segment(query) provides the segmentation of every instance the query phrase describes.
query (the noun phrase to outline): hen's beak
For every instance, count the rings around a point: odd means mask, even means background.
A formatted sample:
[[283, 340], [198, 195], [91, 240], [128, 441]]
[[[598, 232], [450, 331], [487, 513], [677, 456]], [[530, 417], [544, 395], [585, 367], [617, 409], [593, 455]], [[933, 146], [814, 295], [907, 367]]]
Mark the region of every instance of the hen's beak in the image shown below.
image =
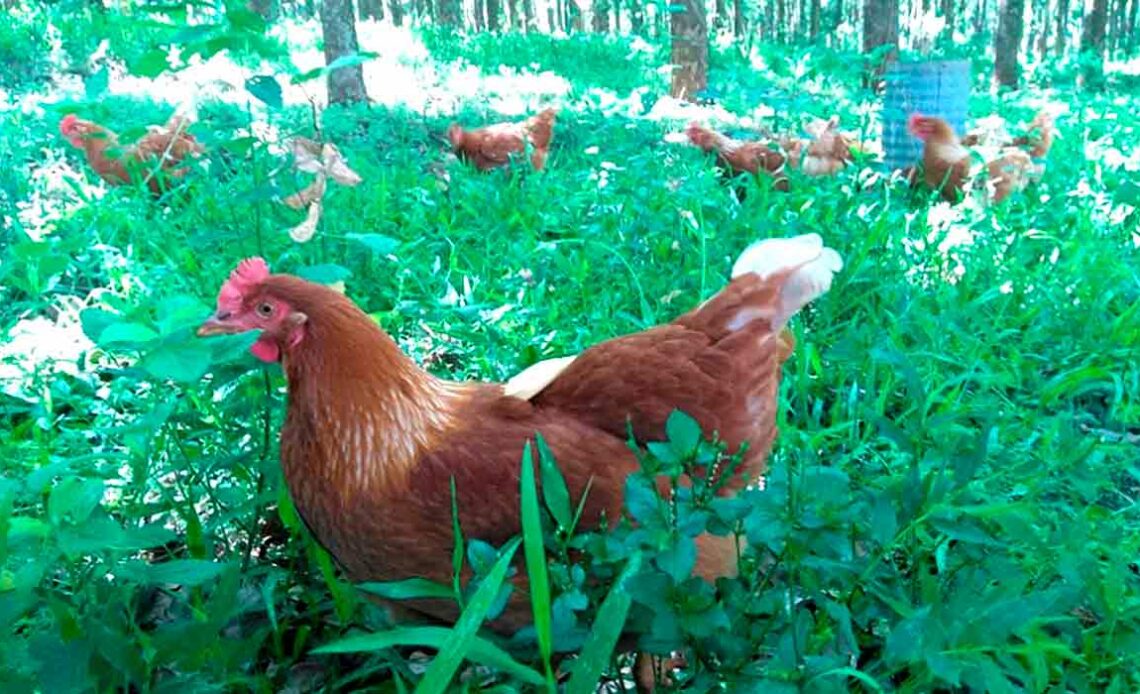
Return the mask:
[[234, 322], [230, 320], [231, 317], [229, 313], [217, 313], [209, 318], [198, 328], [197, 335], [201, 337], [214, 335], [231, 334], [242, 332], [242, 328]]

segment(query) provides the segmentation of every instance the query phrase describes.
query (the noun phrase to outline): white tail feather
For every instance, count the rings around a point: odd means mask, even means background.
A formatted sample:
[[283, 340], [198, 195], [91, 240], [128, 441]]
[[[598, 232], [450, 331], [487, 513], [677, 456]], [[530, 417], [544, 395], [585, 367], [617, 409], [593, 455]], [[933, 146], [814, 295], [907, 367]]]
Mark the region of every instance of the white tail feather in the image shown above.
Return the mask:
[[818, 234], [812, 233], [790, 238], [773, 238], [755, 242], [744, 250], [732, 268], [732, 278], [749, 273], [753, 273], [764, 279], [783, 272], [790, 272], [781, 289], [781, 300], [778, 313], [772, 320], [772, 328], [781, 329], [791, 317], [811, 301], [829, 290], [835, 273], [843, 269], [842, 257], [834, 250], [824, 246], [822, 238]]
[[553, 358], [537, 362], [508, 380], [504, 387], [504, 394], [525, 400], [529, 400], [542, 391], [576, 359], [577, 355], [567, 357]]

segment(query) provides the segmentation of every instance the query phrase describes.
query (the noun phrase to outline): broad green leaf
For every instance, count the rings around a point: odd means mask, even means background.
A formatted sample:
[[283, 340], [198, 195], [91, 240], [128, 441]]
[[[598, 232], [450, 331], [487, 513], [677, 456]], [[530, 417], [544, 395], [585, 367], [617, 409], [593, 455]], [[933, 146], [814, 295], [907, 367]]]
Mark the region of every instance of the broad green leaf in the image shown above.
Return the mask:
[[119, 570], [124, 577], [143, 583], [152, 584], [171, 584], [192, 587], [204, 584], [220, 576], [227, 568], [226, 564], [206, 560], [188, 559], [178, 559], [156, 564], [149, 564], [137, 561], [124, 564]]
[[109, 325], [101, 332], [96, 342], [102, 347], [121, 347], [125, 346], [136, 347], [146, 344], [158, 337], [158, 333], [149, 327], [138, 323], [126, 322], [120, 322]]
[[86, 337], [97, 344], [103, 332], [112, 325], [120, 323], [124, 320], [121, 315], [97, 308], [90, 308], [80, 311], [80, 323]]
[[666, 422], [666, 434], [670, 444], [677, 456], [682, 459], [692, 455], [696, 450], [701, 438], [701, 430], [699, 424], [689, 415], [679, 410], [672, 410]]
[[417, 694], [443, 694], [477, 638], [476, 634], [481, 626], [506, 577], [511, 562], [521, 542], [520, 538], [514, 538], [502, 550], [499, 559], [468, 603], [459, 619], [440, 647], [439, 652], [416, 689]]
[[283, 96], [282, 89], [276, 78], [270, 75], [259, 75], [247, 79], [245, 83], [245, 87], [248, 92], [271, 108], [281, 108], [283, 101]]
[[165, 342], [146, 353], [140, 361], [140, 366], [153, 377], [160, 380], [171, 380], [181, 383], [196, 383], [208, 371], [213, 353], [210, 344], [206, 341], [191, 337], [184, 340]]
[[98, 505], [105, 491], [105, 485], [102, 480], [76, 477], [66, 477], [53, 487], [48, 499], [48, 513], [52, 523], [58, 525], [65, 523], [77, 524], [84, 523]]
[[350, 270], [340, 265], [334, 264], [323, 264], [321, 265], [309, 266], [298, 269], [296, 275], [302, 278], [320, 284], [330, 285], [346, 279], [353, 275]]
[[[389, 631], [347, 637], [317, 648], [311, 652], [319, 654], [370, 652], [400, 646], [414, 646], [436, 649], [442, 651], [453, 631], [443, 627], [422, 626], [397, 628]], [[534, 686], [543, 686], [546, 682], [542, 675], [512, 659], [510, 655], [487, 640], [472, 636], [467, 656], [472, 661], [492, 668]]]
[[691, 575], [696, 559], [696, 543], [692, 537], [675, 535], [673, 544], [659, 553], [654, 561], [660, 569], [672, 577], [674, 581], [681, 583]]
[[395, 251], [402, 243], [400, 240], [380, 234], [370, 233], [366, 234], [356, 233], [349, 233], [345, 237], [363, 245], [378, 255], [387, 255]]
[[158, 77], [169, 68], [168, 55], [168, 51], [162, 48], [156, 48], [147, 51], [142, 54], [134, 61], [130, 65], [129, 69], [131, 74], [139, 77], [152, 78]]

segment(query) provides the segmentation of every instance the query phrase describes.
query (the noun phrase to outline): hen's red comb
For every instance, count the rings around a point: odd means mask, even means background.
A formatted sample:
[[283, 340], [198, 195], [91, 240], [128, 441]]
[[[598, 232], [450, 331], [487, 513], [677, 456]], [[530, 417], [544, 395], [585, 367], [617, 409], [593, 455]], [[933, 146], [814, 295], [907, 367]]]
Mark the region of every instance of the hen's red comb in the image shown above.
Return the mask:
[[68, 114], [60, 121], [59, 128], [62, 134], [67, 135], [71, 133], [76, 127], [78, 120], [77, 116], [74, 114]]
[[907, 130], [914, 133], [920, 122], [926, 119], [920, 112], [913, 112], [907, 119]]
[[241, 308], [245, 295], [252, 289], [269, 277], [269, 268], [265, 260], [259, 257], [253, 257], [241, 261], [223, 285], [219, 293], [217, 303], [219, 312], [236, 312]]

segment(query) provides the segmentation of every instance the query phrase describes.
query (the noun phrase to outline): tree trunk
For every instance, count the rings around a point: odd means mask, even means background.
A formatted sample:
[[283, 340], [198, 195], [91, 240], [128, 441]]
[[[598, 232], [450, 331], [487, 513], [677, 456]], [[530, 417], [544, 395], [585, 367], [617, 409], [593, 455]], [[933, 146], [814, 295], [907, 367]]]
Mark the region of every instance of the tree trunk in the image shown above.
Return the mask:
[[1037, 41], [1034, 49], [1040, 60], [1044, 60], [1048, 54], [1048, 46], [1051, 27], [1050, 0], [1042, 0], [1042, 6], [1038, 15], [1040, 24], [1037, 37]]
[[1136, 39], [1138, 12], [1138, 4], [1140, 4], [1140, 0], [1131, 0], [1127, 27], [1127, 33], [1128, 37], [1127, 44], [1127, 50], [1130, 56], [1136, 47]]
[[883, 56], [869, 65], [874, 79], [870, 81], [877, 83], [889, 63], [896, 58], [898, 51], [899, 27], [899, 7], [898, 0], [864, 0], [863, 29], [863, 54], [871, 54], [877, 51], [883, 52]]
[[[275, 20], [279, 14], [279, 9], [277, 3], [272, 0], [249, 0], [247, 7], [250, 11], [254, 12], [259, 15], [264, 19], [271, 22]], [[95, 3], [98, 7], [103, 8], [104, 6], [102, 2]]]
[[383, 20], [384, 16], [383, 0], [358, 0], [358, 13], [361, 19]]
[[995, 38], [994, 49], [995, 53], [994, 74], [994, 86], [1018, 89], [1020, 75], [1019, 52], [1022, 37], [1025, 0], [999, 0], [999, 22]]
[[451, 28], [462, 28], [463, 9], [462, 0], [439, 0], [438, 5], [438, 21], [443, 26]]
[[943, 41], [948, 45], [952, 42], [955, 25], [955, 5], [954, 0], [941, 0], [940, 7], [941, 13], [945, 23], [942, 34]]
[[[745, 30], [744, 5], [743, 0], [733, 0], [733, 37], [738, 40], [744, 37]], [[1135, 0], [1132, 5], [1135, 9]]]
[[486, 0], [474, 0], [473, 7], [473, 14], [474, 24], [476, 31], [484, 31], [486, 28]]
[[812, 42], [816, 41], [818, 37], [820, 29], [821, 0], [810, 0], [810, 16], [809, 35]]
[[[325, 0], [321, 3], [320, 15], [326, 65], [343, 56], [351, 55], [358, 52], [358, 45], [352, 0]], [[332, 71], [328, 76], [328, 94], [330, 104], [337, 104], [363, 101], [367, 99], [363, 78], [363, 69], [360, 64]]]
[[775, 20], [776, 24], [776, 39], [778, 43], [785, 43], [787, 21], [787, 7], [786, 9], [787, 0], [776, 0], [776, 16]]
[[643, 35], [645, 30], [645, 17], [642, 0], [630, 0], [629, 7], [631, 32], [636, 35]]
[[695, 99], [695, 94], [706, 89], [709, 52], [708, 33], [703, 0], [682, 0], [678, 4], [682, 10], [671, 14], [671, 34], [672, 50], [671, 61], [674, 66], [671, 88], [671, 95], [676, 98], [683, 98], [691, 101]]
[[535, 30], [536, 26], [536, 15], [534, 3], [534, 0], [521, 0], [523, 16], [523, 30], [529, 32]]
[[1082, 27], [1080, 53], [1082, 78], [1082, 87], [1097, 91], [1103, 88], [1103, 69], [1107, 4], [1106, 0], [1085, 0]]
[[502, 19], [501, 0], [486, 0], [486, 27], [488, 31], [495, 32], [500, 31], [502, 24]]
[[980, 35], [988, 28], [987, 21], [987, 10], [988, 4], [987, 0], [979, 0], [978, 9], [974, 18], [974, 30], [975, 34]]
[[591, 8], [592, 14], [591, 22], [592, 30], [596, 33], [606, 33], [609, 31], [608, 0], [594, 0]]
[[1057, 0], [1057, 40], [1052, 44], [1056, 49], [1058, 58], [1065, 56], [1065, 45], [1068, 41], [1068, 0]]
[[388, 5], [389, 12], [392, 22], [397, 27], [402, 26], [405, 13], [403, 5], [403, 0], [388, 0], [389, 6]]

